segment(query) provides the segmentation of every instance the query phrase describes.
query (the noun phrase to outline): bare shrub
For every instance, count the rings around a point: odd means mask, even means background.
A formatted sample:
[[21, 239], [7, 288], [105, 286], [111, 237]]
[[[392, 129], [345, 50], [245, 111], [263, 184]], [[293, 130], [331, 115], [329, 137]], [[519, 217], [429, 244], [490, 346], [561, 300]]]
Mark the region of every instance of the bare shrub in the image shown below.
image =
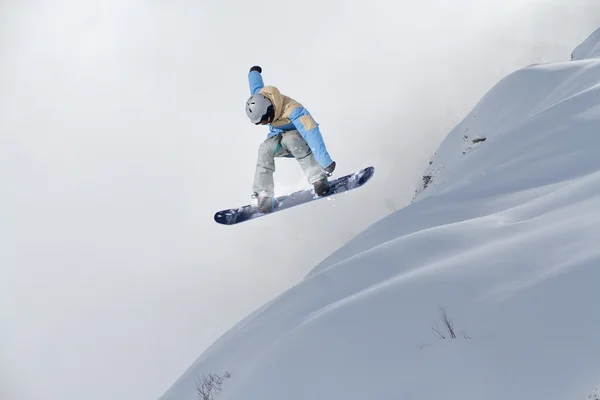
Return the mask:
[[453, 323], [450, 317], [444, 308], [440, 308], [441, 316], [441, 320], [443, 324], [443, 328], [440, 328], [436, 323], [436, 326], [432, 328], [434, 335], [438, 338], [443, 340], [449, 338], [453, 339], [457, 337], [456, 336]]
[[197, 394], [199, 400], [214, 400], [217, 395], [222, 391], [222, 385], [225, 380], [231, 377], [230, 373], [226, 371], [222, 374], [211, 373], [206, 376], [201, 377], [197, 384]]
[[425, 175], [422, 177], [423, 183], [423, 190], [427, 188], [430, 183], [432, 179], [432, 175]]
[[[440, 307], [440, 316], [441, 326], [437, 323], [432, 327], [433, 335], [440, 340], [453, 339], [457, 338], [457, 332], [455, 328], [454, 323], [449, 315], [443, 307]], [[461, 331], [460, 334], [464, 340], [470, 340], [471, 338], [466, 331]], [[415, 345], [421, 349], [431, 346], [431, 344], [423, 343]], [[598, 398], [590, 399], [593, 400], [600, 400], [600, 395]]]

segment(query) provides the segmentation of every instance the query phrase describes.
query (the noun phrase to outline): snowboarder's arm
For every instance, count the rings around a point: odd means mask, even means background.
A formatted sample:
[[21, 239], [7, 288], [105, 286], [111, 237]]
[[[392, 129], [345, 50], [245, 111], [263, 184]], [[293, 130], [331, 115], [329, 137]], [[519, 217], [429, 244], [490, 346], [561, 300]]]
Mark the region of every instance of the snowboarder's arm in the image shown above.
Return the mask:
[[333, 162], [327, 150], [318, 125], [308, 111], [303, 107], [298, 107], [290, 114], [290, 119], [296, 128], [307, 142], [313, 153], [317, 162], [324, 168], [330, 166]]
[[261, 73], [262, 71], [261, 67], [257, 66], [253, 66], [250, 70], [248, 76], [249, 83], [251, 95], [254, 95], [264, 87], [264, 84]]

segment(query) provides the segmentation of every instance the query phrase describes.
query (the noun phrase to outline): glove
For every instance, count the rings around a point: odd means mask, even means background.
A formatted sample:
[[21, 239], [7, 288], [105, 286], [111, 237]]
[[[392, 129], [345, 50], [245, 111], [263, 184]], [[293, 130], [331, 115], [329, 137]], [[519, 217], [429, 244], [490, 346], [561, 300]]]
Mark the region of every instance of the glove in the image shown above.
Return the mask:
[[336, 162], [334, 161], [327, 167], [323, 169], [327, 172], [328, 176], [331, 176], [336, 167]]
[[259, 71], [257, 72], [262, 73], [262, 68], [259, 66], [253, 66], [251, 67], [249, 72], [255, 71]]

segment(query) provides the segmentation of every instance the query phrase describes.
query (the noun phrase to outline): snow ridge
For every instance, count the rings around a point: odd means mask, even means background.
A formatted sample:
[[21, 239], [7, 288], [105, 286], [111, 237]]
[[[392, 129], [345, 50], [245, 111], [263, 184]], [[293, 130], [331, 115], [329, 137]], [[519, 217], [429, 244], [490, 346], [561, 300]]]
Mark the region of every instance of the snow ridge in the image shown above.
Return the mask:
[[599, 28], [594, 32], [583, 42], [579, 46], [575, 48], [571, 55], [571, 60], [578, 60], [596, 58], [600, 57], [600, 28]]

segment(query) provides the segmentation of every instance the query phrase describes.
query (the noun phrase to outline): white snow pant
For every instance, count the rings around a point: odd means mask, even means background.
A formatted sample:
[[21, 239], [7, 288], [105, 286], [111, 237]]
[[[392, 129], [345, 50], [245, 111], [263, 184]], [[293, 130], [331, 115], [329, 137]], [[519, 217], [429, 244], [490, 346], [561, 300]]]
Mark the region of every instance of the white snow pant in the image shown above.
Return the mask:
[[304, 139], [297, 130], [290, 130], [273, 137], [267, 138], [259, 147], [253, 188], [253, 192], [259, 196], [274, 197], [274, 185], [273, 174], [275, 170], [275, 157], [294, 157], [298, 162], [310, 184], [327, 177], [327, 173], [316, 161], [313, 153]]

